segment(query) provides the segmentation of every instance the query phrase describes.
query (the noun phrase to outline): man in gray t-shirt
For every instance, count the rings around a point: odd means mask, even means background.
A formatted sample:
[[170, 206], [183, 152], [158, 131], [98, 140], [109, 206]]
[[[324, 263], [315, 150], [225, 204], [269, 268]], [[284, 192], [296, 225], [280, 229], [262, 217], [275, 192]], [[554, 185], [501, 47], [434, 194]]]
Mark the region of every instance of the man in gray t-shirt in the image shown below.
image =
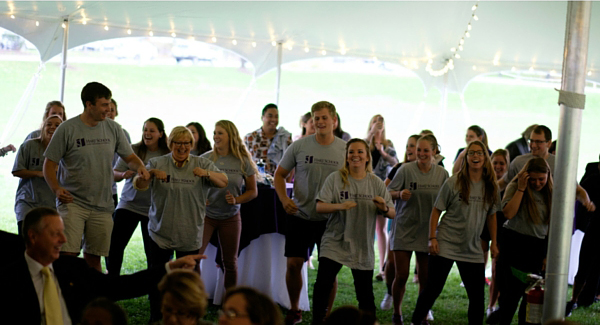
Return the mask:
[[84, 256], [89, 265], [101, 271], [100, 256], [108, 256], [112, 226], [112, 214], [114, 207], [111, 190], [113, 181], [112, 160], [116, 152], [141, 178], [148, 179], [149, 175], [142, 162], [133, 152], [120, 125], [106, 117], [110, 109], [111, 91], [105, 86], [96, 82], [90, 82], [82, 90], [81, 97], [84, 107], [83, 113], [61, 124], [55, 133], [44, 154], [45, 158], [43, 172], [47, 183], [57, 198], [57, 209], [64, 221], [67, 243], [62, 248], [62, 253], [77, 256], [81, 248], [81, 238], [84, 238]]
[[[331, 173], [344, 167], [346, 142], [334, 136], [334, 125], [336, 118], [335, 106], [328, 102], [322, 101], [313, 105], [311, 111], [317, 133], [294, 142], [286, 151], [275, 172], [275, 189], [288, 215], [286, 226], [286, 235], [285, 254], [287, 261], [286, 281], [291, 307], [286, 318], [286, 323], [296, 323], [301, 321], [301, 314], [298, 308], [300, 294], [302, 286], [302, 277], [301, 272], [304, 262], [308, 259], [314, 245], [320, 246], [321, 238], [326, 227], [327, 217], [316, 213], [316, 199], [320, 189], [325, 180]], [[289, 174], [295, 168], [294, 193], [294, 200], [287, 196], [285, 180]]]

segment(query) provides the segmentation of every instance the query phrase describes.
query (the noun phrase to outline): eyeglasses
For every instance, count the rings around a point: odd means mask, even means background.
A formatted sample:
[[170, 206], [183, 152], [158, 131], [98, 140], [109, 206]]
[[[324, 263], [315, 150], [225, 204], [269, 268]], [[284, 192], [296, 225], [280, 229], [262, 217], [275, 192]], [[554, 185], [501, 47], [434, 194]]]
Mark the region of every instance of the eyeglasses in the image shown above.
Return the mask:
[[542, 140], [530, 140], [532, 139], [529, 140], [530, 144], [534, 144], [539, 145], [549, 142], [548, 141]]
[[190, 147], [192, 143], [191, 141], [185, 142], [180, 142], [172, 141], [171, 143], [175, 146], [181, 147], [182, 146], [186, 147]]
[[235, 311], [231, 309], [225, 310], [220, 309], [218, 312], [219, 317], [224, 316], [229, 319], [240, 318], [249, 317], [249, 315], [247, 314], [239, 314]]
[[482, 156], [484, 155], [484, 151], [475, 151], [469, 150], [467, 153], [468, 156]]

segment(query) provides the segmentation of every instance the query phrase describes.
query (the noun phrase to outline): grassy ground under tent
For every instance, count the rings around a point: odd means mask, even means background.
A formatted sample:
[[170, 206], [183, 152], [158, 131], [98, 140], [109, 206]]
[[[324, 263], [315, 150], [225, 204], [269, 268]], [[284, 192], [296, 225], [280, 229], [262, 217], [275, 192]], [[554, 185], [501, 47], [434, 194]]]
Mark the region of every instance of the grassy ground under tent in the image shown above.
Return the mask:
[[[295, 134], [299, 134], [298, 119], [318, 100], [329, 100], [338, 107], [344, 129], [354, 136], [364, 137], [369, 117], [380, 112], [386, 119], [387, 137], [395, 143], [400, 157], [407, 136], [426, 128], [435, 130], [449, 169], [457, 149], [464, 146], [464, 132], [469, 125], [478, 124], [487, 130], [491, 149], [501, 148], [516, 138], [527, 125], [534, 123], [546, 124], [554, 131], [555, 139], [558, 132], [558, 94], [551, 88], [559, 86], [519, 82], [507, 77], [496, 76], [473, 81], [464, 92], [464, 105], [459, 94], [449, 94], [447, 110], [440, 109], [441, 93], [434, 88], [426, 92], [423, 84], [414, 76], [386, 71], [374, 65], [369, 71], [356, 72], [338, 67], [334, 69], [316, 62], [285, 66], [282, 77], [280, 123]], [[131, 135], [134, 142], [140, 139], [142, 122], [153, 115], [164, 120], [168, 133], [172, 127], [195, 120], [203, 123], [210, 137], [215, 121], [228, 118], [237, 124], [242, 135], [260, 126], [260, 110], [264, 104], [274, 100], [275, 73], [271, 72], [254, 82], [247, 70], [186, 65], [143, 65], [79, 62], [75, 60], [69, 65], [65, 101], [68, 117], [74, 117], [82, 111], [79, 95], [82, 86], [89, 81], [100, 81], [109, 86], [119, 103], [119, 115], [117, 119]], [[30, 79], [37, 70], [37, 62], [18, 60], [0, 61], [1, 86], [0, 91], [0, 130], [10, 129], [9, 119]], [[21, 123], [5, 142], [19, 146], [27, 134], [39, 126], [45, 103], [58, 98], [59, 64], [51, 61], [43, 70], [28, 110], [20, 117]], [[435, 324], [466, 324], [467, 300], [465, 290], [459, 286], [460, 278], [455, 267], [450, 276], [445, 289], [434, 307]], [[598, 161], [600, 130], [597, 126], [600, 119], [600, 96], [597, 90], [590, 90], [587, 95], [582, 132], [578, 179], [582, 175], [586, 162]], [[18, 180], [10, 175], [15, 154], [0, 159], [0, 185], [3, 189], [0, 198], [0, 229], [17, 232], [13, 206]], [[129, 273], [145, 268], [141, 236], [138, 229], [128, 248], [123, 272]], [[351, 274], [345, 267], [340, 274], [340, 283], [336, 305], [356, 304]], [[121, 303], [128, 311], [132, 324], [145, 324], [148, 318], [148, 305], [145, 297]], [[597, 324], [600, 318], [600, 304], [591, 308], [575, 310], [570, 320], [583, 324]], [[408, 283], [403, 313], [409, 317], [416, 302], [417, 284]], [[377, 306], [385, 292], [385, 284], [377, 281], [374, 285]], [[383, 324], [390, 323], [392, 311], [379, 311], [378, 316]], [[309, 275], [309, 296], [317, 273], [310, 270]], [[210, 307], [208, 319], [216, 319], [217, 307]], [[310, 313], [304, 313], [305, 320], [310, 322]]]

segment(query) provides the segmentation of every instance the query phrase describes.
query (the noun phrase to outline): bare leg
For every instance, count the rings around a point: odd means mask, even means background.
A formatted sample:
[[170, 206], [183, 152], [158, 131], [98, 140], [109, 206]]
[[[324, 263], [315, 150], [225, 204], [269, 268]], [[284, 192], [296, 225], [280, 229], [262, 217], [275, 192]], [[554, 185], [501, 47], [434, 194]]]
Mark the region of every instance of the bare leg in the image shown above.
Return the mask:
[[384, 270], [386, 285], [388, 288], [389, 294], [391, 294], [391, 290], [395, 276], [395, 268], [394, 255], [392, 251], [388, 251], [387, 259], [387, 263], [385, 264], [385, 268]]
[[405, 292], [405, 286], [408, 278], [410, 265], [410, 261], [412, 253], [411, 251], [393, 251], [395, 267], [395, 276], [392, 287], [392, 292], [394, 304], [394, 314], [402, 315], [402, 302]]
[[428, 264], [429, 258], [428, 253], [416, 252], [415, 252], [417, 260], [417, 264], [418, 266], [417, 268], [419, 280], [419, 293], [421, 293], [425, 287], [427, 283], [428, 277]]
[[497, 256], [492, 259], [492, 278], [491, 283], [489, 289], [490, 297], [489, 302], [489, 306], [487, 307], [494, 308], [497, 302], [499, 294], [499, 292], [496, 281], [497, 281], [497, 264], [498, 258]]
[[387, 219], [381, 215], [378, 215], [376, 219], [376, 231], [377, 241], [379, 252], [379, 268], [376, 273], [383, 272], [384, 264], [386, 258], [387, 246], [387, 240], [388, 240], [386, 228], [387, 224]]
[[304, 262], [304, 258], [300, 257], [288, 257], [287, 260], [286, 281], [291, 307], [290, 309], [295, 311], [299, 310], [299, 301], [302, 288], [303, 284], [302, 274], [301, 273]]

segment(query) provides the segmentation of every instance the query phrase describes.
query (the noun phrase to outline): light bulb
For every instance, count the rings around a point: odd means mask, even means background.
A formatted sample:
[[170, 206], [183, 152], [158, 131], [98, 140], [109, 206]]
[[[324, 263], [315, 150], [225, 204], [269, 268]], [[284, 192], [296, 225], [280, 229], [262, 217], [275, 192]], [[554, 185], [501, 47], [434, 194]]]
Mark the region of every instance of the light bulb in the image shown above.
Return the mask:
[[468, 39], [470, 37], [470, 33], [469, 32], [465, 32], [465, 35]]
[[176, 37], [177, 36], [175, 32], [172, 32], [171, 35], [172, 37]]
[[468, 30], [470, 31], [472, 28], [472, 26], [470, 22], [467, 27]]
[[217, 42], [217, 38], [213, 36], [211, 39], [211, 40], [213, 43]]
[[39, 26], [39, 21], [37, 21], [35, 22], [36, 26]]
[[153, 37], [154, 35], [153, 31], [150, 31], [149, 34], [149, 36]]
[[309, 52], [309, 48], [307, 47], [305, 47], [304, 50], [307, 54]]
[[252, 42], [251, 45], [252, 43], [252, 47], [256, 48], [257, 44], [256, 42]]
[[322, 55], [326, 55], [327, 54], [326, 50], [322, 50], [321, 53]]
[[84, 20], [82, 20], [82, 24], [85, 25], [87, 24], [87, 22], [84, 18]]
[[512, 72], [515, 72], [516, 71], [516, 67], [513, 66], [511, 69]]
[[15, 16], [11, 14], [10, 17], [11, 19], [15, 19]]
[[271, 42], [272, 46], [276, 46], [277, 44], [277, 42], [275, 41], [273, 41]]
[[479, 19], [477, 15], [473, 14], [472, 16], [475, 21], [478, 21]]
[[232, 42], [233, 45], [237, 45], [237, 40], [233, 39]]
[[460, 55], [457, 53], [455, 53], [454, 57], [458, 59], [460, 59]]
[[128, 35], [131, 35], [132, 32], [131, 29], [128, 29], [127, 32]]
[[592, 75], [592, 71], [590, 71], [592, 70], [588, 71], [587, 75], [590, 76]]
[[456, 47], [455, 49], [454, 47], [449, 50], [452, 52], [456, 52]]
[[458, 49], [461, 51], [463, 51], [464, 48], [463, 45], [459, 45]]
[[477, 9], [478, 5], [476, 4], [474, 5], [473, 5], [471, 9], [473, 10], [471, 11], [475, 11]]
[[110, 28], [106, 25], [105, 24], [104, 28], [107, 32], [109, 29]]
[[64, 23], [63, 22], [61, 26], [64, 30], [66, 28], [66, 24]]
[[473, 70], [476, 70], [477, 68], [474, 64], [472, 67]]
[[461, 38], [461, 40], [459, 42], [460, 45], [464, 44], [464, 38]]
[[532, 65], [529, 69], [529, 70], [531, 73], [534, 69]]

